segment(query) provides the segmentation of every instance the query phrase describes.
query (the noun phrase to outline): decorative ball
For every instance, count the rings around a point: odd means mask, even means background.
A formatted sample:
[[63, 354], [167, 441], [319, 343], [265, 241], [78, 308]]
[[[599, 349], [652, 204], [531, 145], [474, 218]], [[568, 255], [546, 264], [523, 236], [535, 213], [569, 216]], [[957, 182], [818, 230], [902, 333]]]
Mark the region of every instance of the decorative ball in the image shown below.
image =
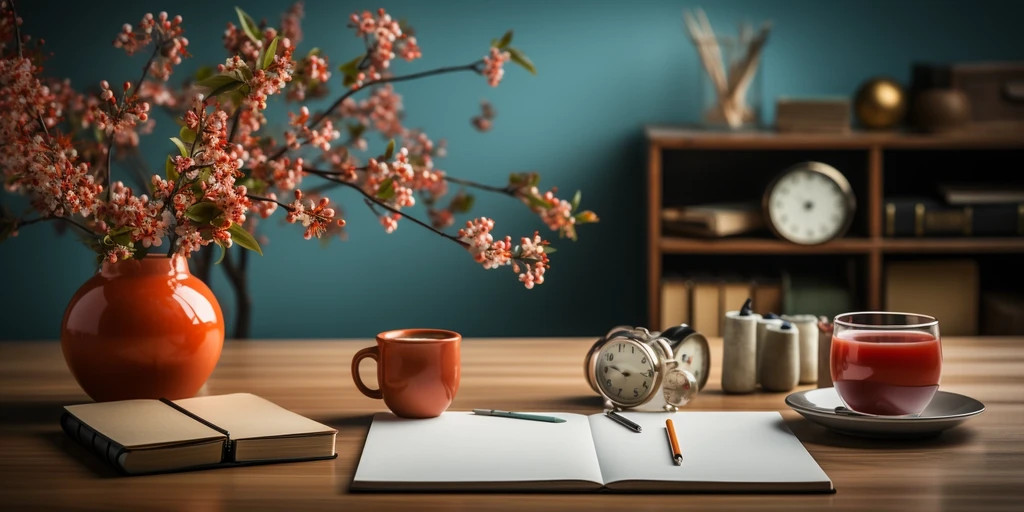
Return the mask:
[[861, 125], [869, 129], [886, 129], [895, 127], [902, 121], [907, 108], [907, 100], [906, 95], [901, 85], [892, 79], [881, 77], [876, 77], [865, 82], [858, 88], [854, 101], [854, 110], [857, 118]]

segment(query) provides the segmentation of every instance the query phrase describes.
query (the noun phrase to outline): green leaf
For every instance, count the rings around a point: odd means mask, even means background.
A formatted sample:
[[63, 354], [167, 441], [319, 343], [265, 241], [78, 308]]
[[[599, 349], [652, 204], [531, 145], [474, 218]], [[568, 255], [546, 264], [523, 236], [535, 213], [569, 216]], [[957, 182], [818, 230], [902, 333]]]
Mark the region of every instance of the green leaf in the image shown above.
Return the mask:
[[173, 137], [169, 139], [178, 147], [181, 156], [185, 157], [189, 157], [189, 151], [186, 147], [184, 143], [177, 137]]
[[196, 72], [194, 76], [195, 81], [199, 82], [211, 77], [215, 75], [216, 73], [214, 68], [210, 66], [201, 66]]
[[196, 203], [187, 208], [184, 213], [186, 217], [195, 222], [204, 225], [210, 224], [216, 218], [224, 212], [214, 203], [205, 201]]
[[537, 196], [532, 194], [529, 194], [524, 197], [526, 197], [531, 206], [542, 209], [547, 209], [551, 207], [549, 203]]
[[307, 53], [307, 57], [318, 56], [321, 52], [321, 51], [318, 47], [314, 47]]
[[262, 251], [259, 245], [253, 236], [240, 225], [233, 223], [227, 230], [231, 235], [233, 242], [245, 248], [258, 253], [262, 256]]
[[392, 198], [396, 195], [396, 191], [394, 187], [393, 179], [389, 177], [383, 181], [380, 185], [376, 194], [376, 198], [383, 200], [388, 200]]
[[547, 246], [543, 246], [543, 252], [546, 254], [551, 254], [557, 252], [557, 249], [549, 245], [545, 245]]
[[223, 75], [215, 75], [197, 83], [198, 86], [209, 90], [208, 96], [213, 97], [235, 90], [247, 84], [236, 76], [229, 74]]
[[580, 203], [581, 199], [582, 191], [578, 190], [575, 194], [573, 198], [571, 203], [572, 209], [571, 211], [574, 212], [576, 211]]
[[140, 246], [136, 247], [133, 253], [133, 259], [143, 259], [147, 256], [151, 249], [151, 247]]
[[512, 47], [508, 47], [504, 49], [509, 52], [511, 60], [525, 69], [535, 76], [537, 73], [536, 68], [532, 61], [521, 51]]
[[265, 70], [269, 68], [271, 64], [273, 64], [277, 49], [279, 37], [275, 37], [272, 41], [268, 46], [264, 54], [261, 65], [261, 69]]
[[197, 134], [192, 130], [186, 127], [187, 126], [182, 126], [179, 131], [179, 137], [182, 141], [190, 144], [194, 142]]
[[179, 178], [179, 173], [177, 172], [176, 167], [172, 158], [170, 155], [168, 155], [165, 164], [165, 174], [167, 179], [171, 181], [175, 181]]
[[261, 32], [252, 18], [239, 7], [235, 7], [240, 23], [241, 27], [248, 37], [255, 43], [259, 42], [262, 38], [260, 36]]
[[494, 44], [492, 43], [493, 46], [499, 49], [505, 49], [511, 42], [513, 38], [513, 32], [514, 31], [510, 30], [505, 33], [501, 39]]
[[248, 193], [261, 194], [265, 192], [268, 186], [267, 182], [251, 177], [247, 177], [236, 181], [236, 185], [246, 186]]
[[383, 156], [383, 160], [389, 160], [393, 157], [395, 150], [395, 143], [394, 139], [391, 139], [388, 144], [385, 152]]
[[354, 140], [360, 138], [367, 128], [367, 126], [361, 123], [351, 123], [347, 125], [350, 138]]
[[225, 256], [226, 252], [226, 250], [223, 244], [219, 241], [215, 243], [220, 249], [220, 253], [218, 258], [214, 263], [215, 265], [219, 265], [223, 260]]
[[360, 56], [339, 66], [339, 71], [344, 74], [343, 82], [344, 87], [349, 87], [356, 83], [360, 71], [359, 66], [364, 59], [364, 56]]
[[454, 213], [468, 213], [472, 208], [475, 201], [475, 196], [464, 193], [458, 193], [452, 200], [448, 208]]

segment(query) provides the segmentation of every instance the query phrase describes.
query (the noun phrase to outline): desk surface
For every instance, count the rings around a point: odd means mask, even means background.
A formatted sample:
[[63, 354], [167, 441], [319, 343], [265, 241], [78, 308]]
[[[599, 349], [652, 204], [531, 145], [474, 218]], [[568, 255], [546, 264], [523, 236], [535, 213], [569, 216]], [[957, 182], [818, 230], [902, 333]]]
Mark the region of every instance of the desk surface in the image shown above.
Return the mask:
[[[721, 340], [712, 340], [713, 367], [707, 388], [690, 407], [700, 410], [778, 410], [834, 483], [838, 493], [832, 495], [386, 494], [353, 494], [348, 491], [372, 413], [384, 410], [384, 403], [366, 398], [353, 387], [348, 368], [352, 355], [371, 341], [266, 341], [228, 342], [218, 366], [202, 394], [251, 392], [339, 429], [336, 460], [137, 477], [120, 477], [62, 434], [57, 424], [63, 405], [88, 401], [66, 369], [58, 343], [0, 343], [0, 501], [5, 509], [163, 509], [208, 511], [232, 509], [428, 510], [557, 509], [662, 510], [685, 504], [687, 508], [738, 510], [750, 509], [941, 510], [1017, 509], [1024, 497], [1024, 338], [943, 339], [945, 363], [941, 388], [975, 397], [987, 405], [986, 413], [931, 440], [911, 442], [868, 441], [834, 434], [805, 420], [784, 405], [785, 393], [728, 396], [719, 391]], [[601, 402], [582, 379], [582, 358], [593, 339], [546, 339], [468, 340], [464, 343], [462, 384], [452, 409], [490, 408], [591, 413], [600, 411]], [[364, 378], [373, 383], [372, 360], [362, 367]]]

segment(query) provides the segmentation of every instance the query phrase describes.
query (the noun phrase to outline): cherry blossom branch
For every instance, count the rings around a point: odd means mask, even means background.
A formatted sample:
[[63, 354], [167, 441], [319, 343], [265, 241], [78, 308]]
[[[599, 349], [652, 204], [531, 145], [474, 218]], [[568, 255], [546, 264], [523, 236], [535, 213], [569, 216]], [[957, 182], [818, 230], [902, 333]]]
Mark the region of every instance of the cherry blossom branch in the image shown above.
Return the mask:
[[500, 187], [478, 183], [468, 180], [445, 175], [444, 179], [449, 182], [461, 185], [488, 191], [498, 193], [504, 194], [515, 197], [515, 192], [516, 188], [510, 186]]
[[86, 226], [71, 218], [62, 216], [50, 216], [48, 217], [41, 217], [25, 221], [16, 222], [16, 227], [21, 227], [43, 222], [53, 221], [57, 220], [67, 222], [80, 229], [89, 235], [94, 238], [98, 238], [98, 234], [94, 231]]
[[[466, 71], [475, 71], [479, 72], [479, 66], [484, 63], [482, 59], [466, 65], [444, 67], [407, 75], [384, 77], [377, 80], [370, 81], [357, 88], [350, 89], [342, 95], [324, 111], [320, 113], [309, 123], [308, 127], [312, 129], [316, 127], [331, 114], [347, 99], [356, 93], [375, 85], [405, 81], [417, 79], [435, 75]], [[267, 159], [271, 160], [275, 160], [281, 157], [288, 151], [289, 147], [285, 145]]]
[[14, 0], [10, 0], [11, 12], [13, 16], [14, 29], [15, 33], [15, 39], [16, 47], [18, 54], [19, 58], [24, 58], [23, 51], [22, 38], [18, 21], [18, 17], [15, 2]]

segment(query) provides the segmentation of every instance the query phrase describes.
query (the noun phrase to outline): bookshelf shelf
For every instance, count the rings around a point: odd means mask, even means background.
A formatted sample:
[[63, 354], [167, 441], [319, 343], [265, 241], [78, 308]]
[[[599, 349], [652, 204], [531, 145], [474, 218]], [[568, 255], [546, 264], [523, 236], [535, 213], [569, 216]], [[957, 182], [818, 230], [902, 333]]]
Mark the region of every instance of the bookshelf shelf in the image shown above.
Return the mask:
[[866, 254], [879, 245], [868, 238], [845, 238], [818, 245], [800, 245], [776, 239], [744, 238], [702, 239], [662, 236], [659, 246], [664, 254]]
[[[885, 238], [883, 209], [886, 197], [929, 190], [954, 174], [935, 174], [929, 167], [955, 157], [966, 170], [1009, 155], [1018, 160], [1024, 151], [1024, 137], [1011, 132], [952, 135], [930, 135], [896, 132], [853, 132], [845, 134], [815, 134], [705, 131], [682, 127], [649, 126], [645, 130], [648, 146], [647, 193], [648, 312], [649, 326], [661, 325], [661, 285], [666, 264], [677, 268], [691, 255], [711, 266], [718, 255], [728, 258], [730, 270], [742, 274], [748, 267], [744, 255], [770, 255], [778, 260], [803, 255], [855, 262], [859, 307], [873, 310], [882, 309], [886, 259], [905, 255], [987, 255], [1024, 254], [1024, 237], [978, 238]], [[773, 173], [780, 172], [789, 161], [812, 160], [837, 161], [857, 192], [858, 211], [850, 236], [820, 245], [804, 246], [768, 237], [705, 239], [663, 235], [661, 219], [662, 206], [690, 205], [747, 198], [759, 200], [758, 187]], [[751, 257], [749, 266], [755, 269], [758, 259]]]
[[882, 244], [882, 251], [888, 253], [1024, 253], [1024, 238], [937, 238], [933, 239], [923, 238], [909, 239], [883, 239]]

